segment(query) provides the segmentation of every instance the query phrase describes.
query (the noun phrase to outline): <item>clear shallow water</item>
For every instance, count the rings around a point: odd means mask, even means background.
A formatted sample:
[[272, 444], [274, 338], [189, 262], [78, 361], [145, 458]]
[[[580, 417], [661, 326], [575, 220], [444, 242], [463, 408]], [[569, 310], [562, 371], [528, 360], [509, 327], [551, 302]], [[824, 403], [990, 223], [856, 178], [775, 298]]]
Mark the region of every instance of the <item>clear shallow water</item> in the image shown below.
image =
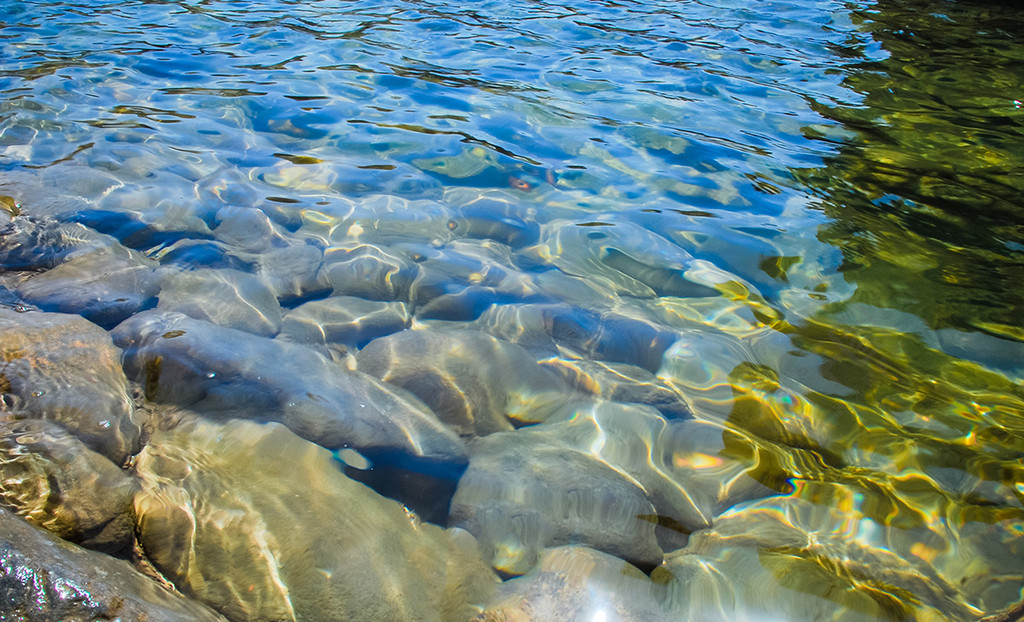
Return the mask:
[[[660, 498], [631, 451], [573, 450], [627, 474], [653, 502], [665, 566], [652, 574], [666, 616], [806, 619], [810, 610], [867, 618], [972, 618], [1008, 607], [1021, 598], [1023, 331], [1019, 309], [1024, 246], [1020, 192], [1024, 167], [1024, 22], [1005, 6], [935, 2], [500, 3], [202, 2], [22, 2], [0, 11], [0, 190], [23, 215], [85, 225], [158, 263], [140, 302], [108, 311], [39, 294], [25, 268], [9, 262], [4, 280], [13, 300], [86, 316], [107, 328], [152, 305], [312, 349], [401, 386], [439, 409], [407, 363], [445, 371], [463, 395], [482, 385], [500, 398], [471, 402], [466, 421], [445, 423], [470, 443], [470, 474], [489, 434], [560, 439], [557, 425], [590, 419], [602, 438], [621, 433], [680, 469], [667, 477], [694, 497], [691, 482], [718, 479], [722, 491], [693, 517]], [[501, 521], [464, 520], [426, 503], [432, 521], [472, 527], [492, 565], [514, 576], [532, 569], [529, 555], [499, 551]], [[370, 328], [332, 338], [325, 302], [340, 296], [400, 304]], [[641, 403], [674, 430], [690, 419], [715, 429], [702, 452], [667, 434], [647, 438], [615, 407]], [[491, 376], [471, 368], [497, 356], [477, 339], [451, 347], [448, 335], [468, 328], [523, 347]], [[600, 406], [549, 399], [536, 366], [558, 373]], [[368, 478], [377, 489], [414, 507], [417, 496], [383, 476]], [[383, 339], [407, 327], [428, 345], [407, 347]], [[650, 558], [607, 543], [601, 549], [640, 563]], [[349, 316], [380, 314], [347, 298]], [[625, 600], [638, 589], [624, 582], [609, 589]], [[600, 540], [577, 532], [557, 544]], [[493, 427], [473, 427], [503, 407]], [[716, 592], [698, 567], [723, 581]], [[145, 397], [175, 400], [146, 385]], [[539, 513], [563, 511], [539, 501]]]

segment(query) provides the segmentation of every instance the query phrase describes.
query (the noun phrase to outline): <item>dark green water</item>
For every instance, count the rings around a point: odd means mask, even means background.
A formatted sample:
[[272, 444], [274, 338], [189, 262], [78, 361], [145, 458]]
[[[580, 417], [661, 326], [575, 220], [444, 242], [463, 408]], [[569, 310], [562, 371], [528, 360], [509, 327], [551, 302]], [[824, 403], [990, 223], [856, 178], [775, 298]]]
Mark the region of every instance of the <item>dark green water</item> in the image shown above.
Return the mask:
[[[154, 284], [133, 303], [117, 297], [42, 295], [31, 284], [41, 268], [6, 260], [1, 277], [7, 302], [85, 316], [107, 329], [154, 306], [311, 349], [387, 382], [402, 375], [403, 354], [376, 370], [361, 350], [402, 330], [417, 334], [416, 366], [441, 371], [483, 419], [505, 408], [495, 429], [441, 420], [469, 446], [470, 470], [486, 461], [493, 433], [544, 445], [548, 430], [607, 408], [639, 408], [648, 424], [627, 423], [636, 415], [592, 415], [597, 440], [577, 441], [571, 450], [629, 477], [654, 506], [659, 541], [665, 560], [648, 585], [593, 579], [614, 607], [597, 598], [575, 620], [648, 619], [635, 595], [648, 588], [665, 619], [975, 619], [1017, 604], [1024, 586], [1024, 191], [1024, 18], [1008, 3], [921, 1], [833, 2], [416, 2], [205, 0], [58, 2], [6, 2], [0, 10], [0, 196], [15, 217], [84, 225], [145, 256]], [[429, 503], [383, 474], [366, 481], [442, 525], [466, 527], [482, 542], [483, 558], [509, 577], [532, 570], [529, 539], [483, 519], [463, 523], [445, 511], [451, 491]], [[340, 296], [391, 304], [405, 320], [334, 339], [316, 305]], [[532, 379], [537, 366], [570, 378], [577, 395], [555, 408]], [[653, 469], [701, 510], [695, 527], [643, 477]], [[501, 359], [472, 339], [454, 347], [445, 336], [470, 331], [519, 345], [528, 356]], [[707, 449], [668, 433], [647, 438], [637, 429], [695, 421]], [[583, 529], [540, 544], [583, 544], [640, 563], [625, 547], [601, 546]], [[509, 387], [494, 388], [471, 370], [493, 360]], [[442, 389], [414, 377], [402, 386], [428, 403]], [[524, 619], [560, 619], [557, 598]], [[545, 501], [515, 499], [539, 514], [562, 512]], [[382, 313], [346, 298], [355, 317]], [[474, 403], [469, 386], [500, 397]], [[145, 399], [161, 394], [139, 380]]]

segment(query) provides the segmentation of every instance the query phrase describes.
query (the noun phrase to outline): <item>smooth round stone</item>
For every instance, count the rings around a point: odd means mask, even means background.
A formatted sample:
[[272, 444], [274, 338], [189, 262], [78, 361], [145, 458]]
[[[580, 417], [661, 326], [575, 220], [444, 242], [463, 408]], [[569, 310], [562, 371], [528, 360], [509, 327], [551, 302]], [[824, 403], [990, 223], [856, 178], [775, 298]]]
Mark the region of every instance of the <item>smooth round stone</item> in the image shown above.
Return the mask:
[[485, 558], [497, 569], [508, 574], [523, 574], [535, 567], [542, 549], [569, 544], [581, 544], [625, 559], [643, 567], [652, 567], [661, 564], [662, 556], [655, 533], [656, 510], [639, 485], [631, 478], [598, 459], [560, 443], [548, 441], [543, 435], [522, 431], [495, 433], [475, 441], [471, 447], [470, 465], [460, 481], [451, 505], [450, 525], [464, 528], [478, 538]]
[[408, 327], [411, 321], [406, 305], [400, 302], [388, 302], [372, 301], [349, 296], [334, 296], [325, 299], [308, 302], [288, 312], [284, 317], [279, 337], [292, 342], [315, 345], [341, 344], [353, 348], [360, 348], [374, 339], [400, 331]]
[[214, 236], [232, 249], [247, 253], [259, 253], [270, 248], [281, 239], [273, 223], [263, 211], [255, 208], [228, 206], [217, 211], [216, 218], [219, 224], [214, 230]]
[[166, 273], [163, 279], [157, 309], [165, 311], [176, 311], [197, 319], [263, 336], [272, 336], [278, 332], [282, 319], [282, 311], [274, 294], [260, 278], [244, 272], [226, 269], [198, 269]]
[[137, 251], [126, 248], [109, 236], [103, 236], [108, 244], [79, 249], [64, 255], [61, 263], [46, 271], [31, 275], [17, 285], [17, 292], [24, 300], [45, 310], [79, 314], [103, 327], [111, 327], [150, 303], [159, 290], [155, 273], [156, 263]]
[[342, 475], [329, 452], [299, 438], [280, 425], [235, 421], [222, 425], [196, 419], [175, 430], [155, 434], [136, 462], [143, 489], [136, 501], [140, 544], [155, 566], [183, 592], [213, 606], [233, 620], [466, 620], [492, 595], [497, 579], [481, 560], [470, 535], [419, 522], [399, 504]]
[[665, 588], [654, 583], [637, 568], [619, 558], [581, 546], [565, 546], [544, 550], [537, 567], [525, 576], [507, 581], [501, 587], [498, 594], [473, 622], [546, 622], [554, 620], [569, 622], [667, 622], [677, 619], [664, 610], [660, 603]]
[[348, 370], [310, 348], [215, 325], [174, 312], [150, 311], [140, 313], [118, 326], [112, 334], [116, 343], [125, 350], [124, 365], [128, 375], [144, 387], [147, 400], [188, 406], [206, 414], [279, 421], [304, 438], [331, 449], [351, 447], [375, 459], [427, 464], [459, 470], [466, 461], [465, 444], [419, 401], [396, 394], [369, 375]]
[[200, 622], [225, 622], [225, 618], [204, 605], [169, 590], [138, 572], [126, 561], [76, 546], [31, 525], [0, 507], [0, 612], [4, 618], [24, 622], [131, 620], [154, 622], [178, 622], [185, 620]]
[[511, 430], [513, 426], [541, 421], [568, 401], [573, 391], [556, 374], [541, 366], [525, 349], [479, 332], [458, 330], [407, 330], [372, 341], [356, 355], [359, 370], [412, 393], [421, 399], [447, 424], [464, 436], [480, 436], [503, 430]]
[[6, 411], [16, 418], [41, 418], [57, 422], [89, 447], [120, 465], [139, 449], [140, 430], [132, 418], [133, 409], [127, 380], [121, 367], [121, 351], [114, 346], [108, 333], [80, 316], [30, 311], [22, 313], [0, 307], [0, 384]]
[[372, 300], [392, 301], [408, 299], [409, 288], [419, 270], [416, 264], [410, 260], [369, 244], [356, 243], [329, 247], [324, 251], [323, 262], [319, 270], [317, 278], [322, 285], [333, 290], [334, 295], [350, 295]]
[[90, 548], [116, 553], [130, 547], [134, 539], [134, 512], [133, 499], [138, 487], [130, 477], [106, 458], [92, 451], [56, 423], [44, 420], [0, 420], [0, 504], [33, 524], [46, 529], [65, 539]]
[[255, 257], [256, 271], [279, 300], [297, 300], [327, 293], [331, 290], [317, 279], [323, 260], [323, 251], [313, 245], [302, 243], [293, 243], [277, 248], [273, 248], [261, 253]]

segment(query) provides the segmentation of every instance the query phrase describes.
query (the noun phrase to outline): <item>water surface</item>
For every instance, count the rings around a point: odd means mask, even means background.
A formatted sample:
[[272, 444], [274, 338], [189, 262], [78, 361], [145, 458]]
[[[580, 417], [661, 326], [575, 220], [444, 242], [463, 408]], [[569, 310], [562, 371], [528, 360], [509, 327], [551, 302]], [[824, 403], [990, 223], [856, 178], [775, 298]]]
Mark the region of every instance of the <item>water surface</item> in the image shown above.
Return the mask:
[[[10, 303], [81, 314], [107, 328], [154, 307], [307, 348], [410, 391], [436, 411], [446, 405], [436, 384], [400, 379], [434, 375], [502, 397], [473, 402], [445, 425], [470, 444], [470, 475], [501, 447], [542, 445], [583, 421], [600, 435], [573, 450], [636, 480], [649, 499], [659, 496], [637, 465], [663, 461], [679, 489], [715, 482], [717, 498], [697, 503], [699, 519], [654, 502], [659, 560], [576, 532], [557, 544], [584, 543], [645, 566], [660, 591], [655, 607], [670, 619], [804, 619], [817, 614], [853, 619], [972, 619], [1010, 607], [1021, 599], [1024, 519], [1024, 330], [1020, 284], [1024, 278], [1024, 21], [1008, 5], [935, 1], [641, 2], [419, 2], [200, 0], [80, 2], [46, 0], [9, 3], [0, 11], [0, 189], [6, 210], [104, 233], [153, 262], [155, 285], [135, 306], [96, 309], [35, 294], [24, 266], [4, 265]], [[448, 515], [449, 495], [426, 501], [386, 474], [363, 479], [441, 525], [471, 526], [488, 562], [506, 577], [529, 573], [538, 562], [501, 538], [502, 523]], [[647, 448], [648, 458], [603, 448], [618, 434]], [[608, 589], [623, 607], [641, 590], [624, 580]], [[553, 390], [536, 367], [569, 383]], [[353, 330], [331, 313], [365, 319]], [[650, 424], [677, 431], [643, 437]], [[243, 312], [224, 301], [235, 297], [253, 308]], [[559, 454], [524, 450], [541, 462]], [[563, 510], [538, 500], [540, 514]], [[143, 398], [168, 394], [148, 385]], [[242, 406], [230, 416], [258, 418]]]

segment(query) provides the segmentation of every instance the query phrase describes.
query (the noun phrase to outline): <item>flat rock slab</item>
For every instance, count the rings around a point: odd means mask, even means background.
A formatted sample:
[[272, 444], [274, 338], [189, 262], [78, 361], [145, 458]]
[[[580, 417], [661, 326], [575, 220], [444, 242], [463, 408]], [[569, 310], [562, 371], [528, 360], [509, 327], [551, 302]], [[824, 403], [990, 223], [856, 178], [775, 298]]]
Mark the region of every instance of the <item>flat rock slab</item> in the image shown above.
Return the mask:
[[151, 622], [178, 622], [185, 620], [200, 622], [224, 622], [224, 618], [204, 605], [170, 591], [139, 573], [127, 562], [76, 546], [31, 525], [4, 509], [0, 509], [0, 619], [24, 622], [52, 622], [56, 620], [87, 622], [115, 620], [135, 620]]
[[38, 526], [46, 529], [65, 539], [87, 547], [114, 553], [130, 548], [134, 540], [134, 496], [138, 489], [137, 483], [125, 472], [106, 458], [92, 451], [58, 424], [45, 420], [9, 420], [0, 420], [0, 505]]
[[114, 341], [125, 350], [124, 365], [129, 376], [143, 385], [148, 400], [188, 406], [202, 413], [282, 422], [298, 435], [332, 450], [351, 446], [366, 455], [394, 461], [425, 462], [463, 467], [468, 457], [463, 442], [415, 398], [406, 399], [368, 375], [350, 371], [313, 350], [297, 344], [265, 338], [171, 312], [150, 311], [138, 314], [113, 330]]
[[487, 560], [497, 569], [508, 574], [523, 574], [534, 568], [542, 550], [547, 547], [580, 544], [615, 555], [645, 567], [657, 566], [663, 560], [655, 532], [657, 515], [654, 507], [638, 483], [596, 458], [541, 435], [521, 431], [494, 433], [473, 442], [469, 468], [461, 479], [451, 505], [450, 525], [463, 528], [476, 536]]
[[539, 365], [531, 354], [521, 347], [475, 331], [408, 330], [372, 341], [356, 355], [359, 370], [411, 392], [424, 401], [446, 423], [465, 436], [480, 436], [543, 420], [566, 404], [572, 393], [572, 388], [555, 373]]
[[94, 450], [120, 465], [139, 449], [139, 427], [132, 420], [133, 409], [127, 380], [121, 367], [121, 351], [114, 346], [108, 333], [80, 316], [30, 311], [21, 313], [0, 307], [0, 390], [3, 394], [3, 409], [15, 418], [43, 418], [57, 422]]
[[137, 469], [145, 490], [137, 497], [140, 544], [156, 567], [182, 591], [217, 608], [231, 620], [465, 620], [492, 594], [497, 580], [481, 560], [471, 535], [416, 521], [401, 505], [344, 476], [329, 452], [296, 436], [280, 425], [235, 421], [222, 425], [195, 419], [172, 431], [157, 433], [138, 458]]

